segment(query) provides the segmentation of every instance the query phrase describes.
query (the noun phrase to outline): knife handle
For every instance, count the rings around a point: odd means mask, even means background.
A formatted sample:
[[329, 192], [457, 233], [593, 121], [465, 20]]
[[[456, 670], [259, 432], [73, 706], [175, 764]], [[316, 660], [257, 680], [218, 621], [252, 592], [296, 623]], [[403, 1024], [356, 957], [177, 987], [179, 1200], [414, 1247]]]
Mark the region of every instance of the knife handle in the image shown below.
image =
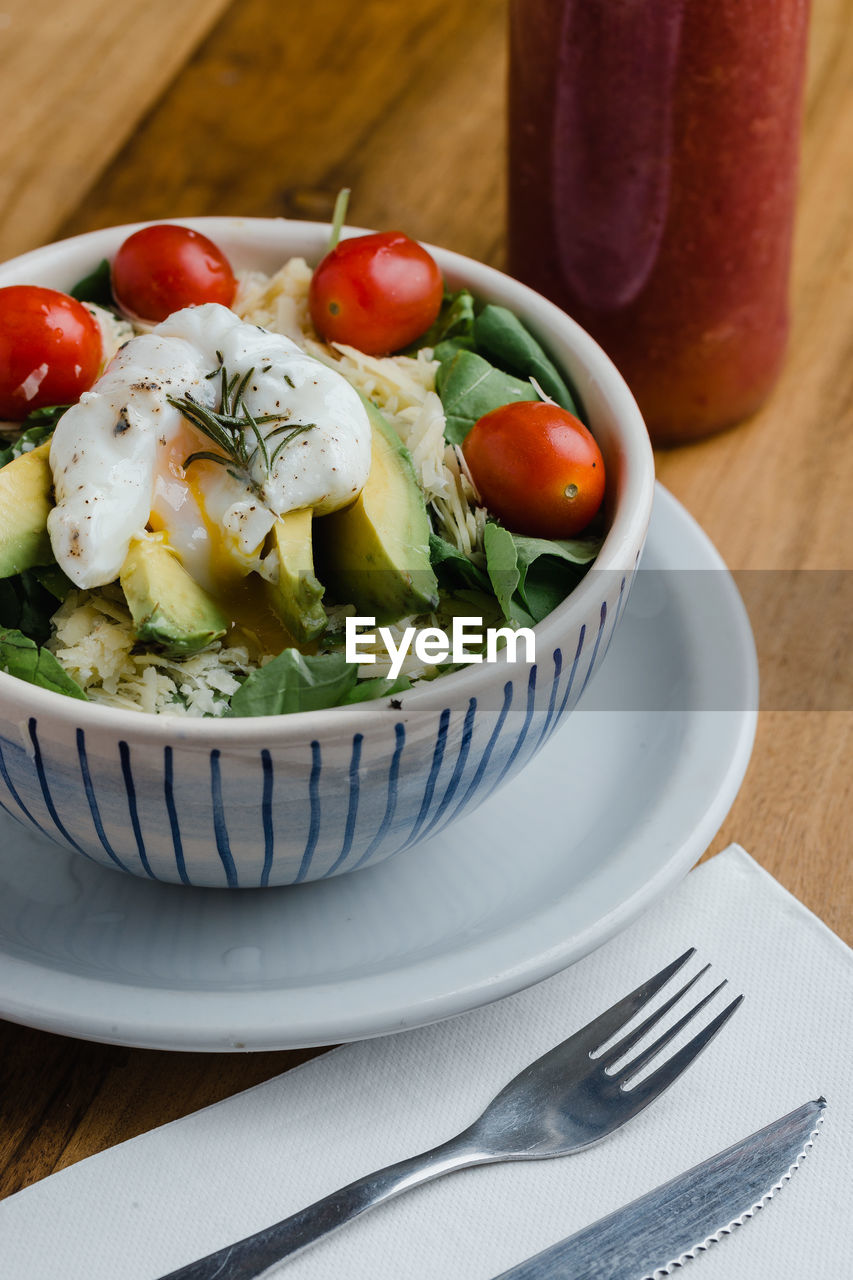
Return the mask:
[[372, 1208], [409, 1189], [457, 1169], [481, 1163], [489, 1159], [465, 1132], [430, 1150], [363, 1176], [285, 1219], [163, 1276], [159, 1280], [245, 1280], [256, 1278], [273, 1265], [315, 1242]]

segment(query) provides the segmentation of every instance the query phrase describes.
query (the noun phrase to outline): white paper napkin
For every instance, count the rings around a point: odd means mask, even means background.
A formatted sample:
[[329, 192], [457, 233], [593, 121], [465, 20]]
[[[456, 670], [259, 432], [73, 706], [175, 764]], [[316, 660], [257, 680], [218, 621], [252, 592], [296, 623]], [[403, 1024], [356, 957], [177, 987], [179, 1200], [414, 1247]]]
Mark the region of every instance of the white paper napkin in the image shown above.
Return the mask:
[[699, 950], [689, 968], [714, 962], [703, 983], [730, 979], [714, 1007], [741, 990], [747, 998], [733, 1019], [685, 1076], [643, 1114], [599, 1146], [575, 1157], [489, 1166], [455, 1173], [384, 1205], [275, 1271], [294, 1280], [485, 1279], [581, 1227], [822, 1092], [829, 1102], [821, 1136], [791, 1183], [755, 1220], [689, 1265], [701, 1280], [769, 1280], [784, 1275], [840, 1278], [853, 1274], [853, 953], [736, 845], [703, 866], [626, 932], [568, 970], [518, 995], [431, 1027], [342, 1047], [260, 1086], [72, 1166], [9, 1198], [0, 1207], [0, 1275], [5, 1280], [148, 1280], [260, 1228], [372, 1169], [427, 1148], [467, 1126], [496, 1091], [527, 1062], [569, 1034], [692, 944]]

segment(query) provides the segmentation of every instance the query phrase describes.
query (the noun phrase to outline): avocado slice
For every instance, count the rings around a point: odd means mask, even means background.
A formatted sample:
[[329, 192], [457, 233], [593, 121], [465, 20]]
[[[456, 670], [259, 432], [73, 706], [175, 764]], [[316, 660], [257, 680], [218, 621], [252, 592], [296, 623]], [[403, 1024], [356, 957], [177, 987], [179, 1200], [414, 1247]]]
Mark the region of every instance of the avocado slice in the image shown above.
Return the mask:
[[163, 535], [154, 534], [132, 540], [120, 574], [120, 580], [139, 640], [159, 645], [167, 656], [184, 656], [198, 651], [226, 634], [230, 623], [218, 606], [187, 572]]
[[390, 623], [402, 617], [431, 611], [438, 603], [438, 584], [430, 562], [429, 545], [430, 528], [423, 492], [418, 484], [410, 456], [394, 430], [373, 403], [363, 397], [373, 431], [369, 479], [354, 503], [315, 522], [315, 538], [321, 577], [336, 599], [354, 604], [361, 614], [375, 617], [378, 624]]
[[278, 517], [271, 531], [272, 554], [278, 569], [277, 581], [269, 584], [269, 598], [274, 610], [294, 639], [304, 642], [313, 639], [325, 629], [327, 616], [321, 602], [325, 589], [314, 573], [312, 538], [312, 512], [309, 507]]
[[54, 559], [47, 530], [47, 517], [53, 505], [53, 479], [49, 461], [50, 443], [49, 439], [0, 468], [0, 578], [8, 578], [34, 566], [52, 563]]

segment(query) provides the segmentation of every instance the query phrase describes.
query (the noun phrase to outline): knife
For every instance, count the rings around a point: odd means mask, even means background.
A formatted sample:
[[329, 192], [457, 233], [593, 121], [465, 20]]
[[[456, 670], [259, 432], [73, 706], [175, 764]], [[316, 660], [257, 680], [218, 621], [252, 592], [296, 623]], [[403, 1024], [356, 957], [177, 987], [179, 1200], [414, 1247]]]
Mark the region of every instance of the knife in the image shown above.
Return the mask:
[[609, 1215], [500, 1274], [493, 1280], [652, 1280], [657, 1273], [667, 1274], [751, 1217], [790, 1178], [816, 1137], [826, 1104], [822, 1097], [807, 1103]]

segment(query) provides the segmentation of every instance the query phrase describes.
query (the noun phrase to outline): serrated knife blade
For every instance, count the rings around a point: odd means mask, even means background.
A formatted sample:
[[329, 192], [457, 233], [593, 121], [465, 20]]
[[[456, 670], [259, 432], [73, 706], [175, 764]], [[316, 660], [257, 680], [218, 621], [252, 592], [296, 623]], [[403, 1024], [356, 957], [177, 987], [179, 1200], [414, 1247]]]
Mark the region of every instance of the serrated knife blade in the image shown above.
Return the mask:
[[504, 1272], [493, 1280], [654, 1280], [706, 1248], [753, 1215], [789, 1179], [814, 1141], [827, 1103], [822, 1097], [807, 1103], [618, 1210]]

